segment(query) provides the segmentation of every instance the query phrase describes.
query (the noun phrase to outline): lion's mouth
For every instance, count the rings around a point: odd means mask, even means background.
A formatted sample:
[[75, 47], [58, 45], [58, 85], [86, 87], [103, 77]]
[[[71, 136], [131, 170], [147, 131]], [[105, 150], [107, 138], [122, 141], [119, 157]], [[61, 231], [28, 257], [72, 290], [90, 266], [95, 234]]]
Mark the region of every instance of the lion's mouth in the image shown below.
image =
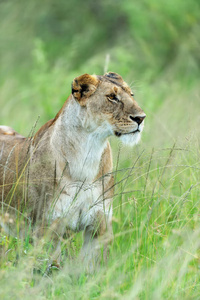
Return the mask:
[[140, 130], [139, 129], [136, 130], [131, 132], [125, 133], [118, 132], [116, 131], [114, 132], [117, 137], [121, 137], [119, 136], [124, 135], [135, 134], [136, 132], [140, 132]]

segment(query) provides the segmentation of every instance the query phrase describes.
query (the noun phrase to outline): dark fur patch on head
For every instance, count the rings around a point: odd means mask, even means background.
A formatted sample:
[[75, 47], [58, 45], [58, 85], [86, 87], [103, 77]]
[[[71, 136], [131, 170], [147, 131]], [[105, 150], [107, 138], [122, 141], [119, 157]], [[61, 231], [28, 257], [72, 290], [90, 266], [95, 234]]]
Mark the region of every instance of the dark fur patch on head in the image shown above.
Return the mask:
[[131, 90], [130, 89], [126, 83], [120, 75], [116, 73], [112, 72], [109, 72], [103, 75], [104, 76], [99, 76], [99, 78], [101, 81], [104, 80], [108, 81], [120, 87], [125, 91], [130, 94], [131, 94]]
[[111, 79], [122, 80], [122, 78], [119, 74], [112, 72], [108, 72], [110, 73], [106, 73], [104, 76], [111, 78]]
[[109, 72], [107, 73], [103, 76], [104, 78], [104, 79], [108, 80], [113, 83], [119, 86], [123, 86], [124, 82], [122, 77], [118, 74], [113, 72]]

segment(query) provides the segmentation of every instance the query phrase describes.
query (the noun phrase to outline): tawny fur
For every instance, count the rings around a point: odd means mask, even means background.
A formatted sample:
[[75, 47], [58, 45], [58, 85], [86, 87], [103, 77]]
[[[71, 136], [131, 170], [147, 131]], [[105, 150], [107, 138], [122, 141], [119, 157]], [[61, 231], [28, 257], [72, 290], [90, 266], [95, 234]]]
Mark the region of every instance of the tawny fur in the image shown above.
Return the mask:
[[84, 74], [74, 79], [72, 85], [72, 93], [54, 119], [49, 121], [39, 129], [33, 138], [24, 138], [12, 129], [4, 126], [0, 126], [0, 199], [5, 205], [4, 210], [8, 207], [12, 207], [21, 212], [25, 212], [36, 226], [41, 236], [44, 227], [50, 224], [57, 233], [62, 236], [67, 228], [76, 231], [84, 230], [84, 244], [80, 255], [91, 270], [100, 257], [100, 247], [104, 244], [104, 254], [108, 243], [112, 237], [112, 199], [113, 195], [112, 156], [108, 137], [114, 135], [126, 143], [138, 143], [143, 126], [145, 114], [133, 98], [131, 90], [123, 80], [121, 76], [115, 73], [109, 73], [102, 76]]

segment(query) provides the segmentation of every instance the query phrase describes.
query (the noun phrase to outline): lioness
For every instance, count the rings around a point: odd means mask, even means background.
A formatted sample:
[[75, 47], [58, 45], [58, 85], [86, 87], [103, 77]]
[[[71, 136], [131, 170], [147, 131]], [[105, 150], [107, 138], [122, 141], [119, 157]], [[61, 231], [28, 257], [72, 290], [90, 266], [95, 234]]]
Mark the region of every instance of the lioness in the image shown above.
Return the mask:
[[74, 79], [72, 83], [72, 92], [57, 115], [40, 128], [34, 137], [26, 139], [11, 128], [6, 126], [0, 126], [0, 197], [6, 208], [11, 206], [21, 212], [26, 212], [41, 234], [44, 227], [48, 225], [61, 237], [67, 228], [76, 231], [84, 230], [84, 241], [80, 256], [91, 270], [101, 255], [101, 247], [104, 246], [104, 255], [106, 256], [108, 242], [112, 239], [112, 200], [114, 183], [112, 173], [112, 156], [108, 137], [114, 135], [123, 142], [134, 145], [139, 141], [144, 124], [145, 114], [135, 101], [131, 89], [123, 80], [121, 76], [115, 73], [110, 72], [102, 76], [84, 74]]

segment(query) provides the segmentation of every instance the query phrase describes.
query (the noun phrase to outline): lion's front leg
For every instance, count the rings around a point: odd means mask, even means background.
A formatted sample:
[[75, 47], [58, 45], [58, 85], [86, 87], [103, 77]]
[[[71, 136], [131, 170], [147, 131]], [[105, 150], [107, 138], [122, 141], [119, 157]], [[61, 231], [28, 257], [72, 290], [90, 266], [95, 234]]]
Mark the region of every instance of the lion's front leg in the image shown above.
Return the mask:
[[113, 233], [111, 220], [110, 216], [108, 221], [107, 217], [103, 214], [102, 213], [97, 215], [97, 217], [94, 223], [96, 223], [88, 226], [87, 226], [84, 232], [84, 240], [82, 248], [80, 254], [80, 258], [84, 264], [85, 268], [87, 272], [92, 273], [100, 263], [102, 261], [106, 262], [108, 255], [108, 248], [113, 239]]
[[38, 222], [37, 226], [35, 226], [33, 234], [34, 240], [34, 245], [40, 252], [40, 250], [47, 254], [46, 260], [47, 264], [47, 268], [46, 271], [49, 272], [51, 268], [51, 267], [55, 267], [59, 268], [61, 261], [61, 243], [63, 239], [63, 236], [66, 231], [66, 226], [64, 220], [61, 218], [56, 220], [50, 225], [47, 222], [42, 224]]

